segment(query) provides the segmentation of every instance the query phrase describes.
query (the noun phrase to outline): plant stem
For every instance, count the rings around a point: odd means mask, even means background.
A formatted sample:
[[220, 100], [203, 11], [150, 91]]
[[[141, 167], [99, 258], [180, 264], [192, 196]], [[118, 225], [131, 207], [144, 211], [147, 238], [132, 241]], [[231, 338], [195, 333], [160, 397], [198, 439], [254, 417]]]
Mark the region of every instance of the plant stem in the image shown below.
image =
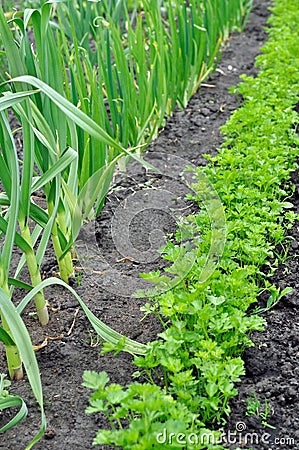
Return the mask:
[[[8, 369], [10, 378], [16, 380], [21, 380], [23, 377], [23, 372], [21, 356], [20, 357], [19, 351], [16, 345], [7, 345], [5, 347]], [[6, 321], [2, 314], [0, 314], [1, 318], [2, 324], [3, 329], [13, 338], [12, 334]], [[7, 283], [3, 282], [1, 284], [2, 289], [9, 295], [10, 295], [9, 289]]]
[[[67, 282], [68, 282], [69, 277], [73, 277], [74, 275], [74, 271], [72, 257], [72, 249], [69, 249], [68, 251], [62, 259], [62, 261], [64, 264], [66, 272], [67, 280], [63, 280]], [[62, 207], [59, 207], [58, 210], [57, 218], [58, 224], [64, 236], [68, 239], [69, 235], [68, 230], [66, 225], [67, 221], [65, 212], [63, 204]]]
[[66, 259], [67, 255], [66, 255], [62, 258], [61, 259], [62, 251], [58, 235], [57, 225], [55, 221], [54, 223], [52, 233], [52, 241], [55, 253], [59, 268], [60, 275], [61, 279], [67, 283], [68, 283], [69, 277], [69, 271], [67, 266]]
[[[8, 368], [9, 374], [11, 379], [17, 380], [21, 380], [23, 377], [23, 373], [22, 362], [17, 346], [13, 345], [8, 346], [8, 344], [5, 348]], [[2, 322], [2, 326], [5, 331], [11, 336], [10, 330], [3, 316], [1, 318]]]
[[[69, 282], [69, 277], [73, 276], [74, 272], [72, 258], [71, 249], [62, 257], [63, 252], [59, 238], [58, 233], [58, 225], [65, 237], [67, 234], [65, 227], [63, 225], [65, 219], [65, 215], [59, 212], [57, 220], [54, 222], [51, 237], [55, 253], [59, 268], [60, 276], [63, 281], [67, 283]], [[54, 210], [54, 205], [52, 201], [48, 201], [48, 209], [49, 215], [52, 215]]]
[[[28, 225], [20, 224], [20, 230], [22, 236], [30, 246], [30, 251], [25, 254], [28, 268], [30, 275], [33, 288], [42, 282], [39, 267], [37, 263], [35, 254], [33, 249], [30, 231]], [[39, 320], [42, 325], [46, 325], [49, 320], [48, 311], [43, 291], [41, 290], [34, 297], [37, 313]]]

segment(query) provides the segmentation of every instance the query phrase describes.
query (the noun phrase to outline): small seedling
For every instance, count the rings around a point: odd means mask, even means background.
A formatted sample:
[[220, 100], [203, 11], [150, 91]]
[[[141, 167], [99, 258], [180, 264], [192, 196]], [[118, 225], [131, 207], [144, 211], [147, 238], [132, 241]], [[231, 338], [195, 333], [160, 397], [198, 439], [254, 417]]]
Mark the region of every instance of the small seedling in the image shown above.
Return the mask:
[[253, 415], [260, 418], [262, 426], [270, 428], [275, 429], [277, 428], [271, 425], [267, 422], [271, 415], [273, 410], [272, 409], [271, 405], [266, 398], [264, 401], [264, 405], [261, 405], [260, 401], [257, 397], [256, 393], [254, 392], [253, 391], [251, 398], [250, 396], [247, 400], [247, 407], [246, 414], [244, 415], [248, 416]]
[[290, 287], [285, 288], [281, 291], [280, 287], [277, 287], [273, 285], [268, 288], [268, 290], [271, 294], [267, 301], [267, 303], [266, 307], [262, 308], [258, 308], [255, 312], [256, 313], [262, 313], [268, 311], [278, 304], [279, 301], [286, 295], [291, 292], [292, 292], [292, 288]]
[[80, 287], [81, 285], [82, 277], [84, 273], [84, 271], [78, 271], [75, 276], [76, 282], [77, 282], [77, 286]]
[[88, 338], [83, 340], [84, 343], [93, 348], [98, 347], [103, 344], [103, 339], [96, 333], [92, 330], [88, 329], [90, 330], [87, 330], [88, 336]]

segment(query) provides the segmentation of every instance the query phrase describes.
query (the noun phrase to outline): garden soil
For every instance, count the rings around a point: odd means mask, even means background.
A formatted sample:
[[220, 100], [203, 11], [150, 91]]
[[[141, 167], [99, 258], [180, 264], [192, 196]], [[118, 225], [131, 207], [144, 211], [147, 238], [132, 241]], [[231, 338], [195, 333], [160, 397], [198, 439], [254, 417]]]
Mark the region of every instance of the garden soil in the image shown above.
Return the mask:
[[[139, 277], [139, 273], [162, 269], [166, 263], [156, 250], [164, 243], [167, 234], [173, 232], [179, 217], [196, 211], [197, 207], [184, 197], [190, 190], [190, 174], [183, 172], [185, 165], [201, 165], [206, 163], [203, 154], [215, 154], [222, 140], [219, 129], [234, 110], [240, 106], [241, 99], [229, 93], [228, 89], [239, 82], [240, 74], [257, 75], [254, 61], [267, 37], [265, 29], [270, 1], [256, 0], [245, 31], [231, 36], [227, 43], [217, 70], [206, 81], [184, 110], [177, 109], [157, 138], [149, 147], [147, 158], [160, 172], [150, 172], [135, 164], [130, 164], [126, 173], [117, 173], [98, 221], [85, 225], [78, 239], [78, 254], [75, 263], [77, 275], [72, 285], [93, 313], [111, 327], [129, 337], [143, 343], [153, 340], [161, 330], [159, 322], [152, 317], [144, 318], [140, 309], [145, 300], [133, 298], [132, 294], [138, 289], [146, 287], [146, 282]], [[238, 385], [239, 394], [231, 403], [232, 414], [224, 428], [228, 448], [277, 449], [299, 449], [299, 418], [298, 395], [299, 371], [298, 357], [299, 329], [298, 308], [299, 272], [298, 249], [298, 222], [288, 233], [288, 237], [281, 251], [288, 259], [277, 269], [272, 281], [282, 288], [289, 286], [294, 289], [277, 306], [264, 315], [268, 324], [265, 331], [253, 334], [255, 346], [245, 351], [246, 374]], [[34, 448], [38, 450], [88, 450], [93, 448], [92, 441], [98, 429], [108, 425], [104, 417], [84, 414], [90, 392], [81, 386], [83, 370], [106, 371], [112, 382], [126, 384], [132, 382], [135, 369], [130, 354], [125, 353], [100, 355], [101, 343], [76, 301], [68, 291], [56, 286], [47, 289], [46, 295], [51, 308], [49, 325], [44, 328], [40, 327], [30, 309], [25, 311], [24, 318], [35, 346], [41, 345], [47, 337], [46, 345], [36, 352], [42, 379], [48, 428], [44, 437]], [[20, 425], [0, 436], [0, 450], [23, 450], [37, 431], [40, 417], [34, 398], [26, 380], [12, 384], [11, 391], [20, 395], [26, 400], [29, 410], [28, 418]], [[57, 267], [50, 247], [42, 268], [44, 278], [57, 274]], [[248, 415], [248, 398], [258, 398], [260, 406], [255, 415]], [[293, 173], [293, 182], [297, 186], [292, 200], [297, 213], [299, 208], [298, 173]], [[1, 348], [0, 357], [1, 372], [5, 370], [4, 352]], [[14, 298], [21, 300], [23, 293], [16, 289]], [[1, 414], [0, 425], [8, 418]], [[109, 449], [108, 445], [96, 448]]]

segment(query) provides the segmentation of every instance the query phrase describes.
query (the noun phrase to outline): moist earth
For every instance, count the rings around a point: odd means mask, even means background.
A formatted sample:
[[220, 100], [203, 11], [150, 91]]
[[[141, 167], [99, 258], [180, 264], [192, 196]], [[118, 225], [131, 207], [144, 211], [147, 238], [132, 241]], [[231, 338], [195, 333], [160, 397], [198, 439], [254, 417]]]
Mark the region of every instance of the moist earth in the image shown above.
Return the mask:
[[[174, 232], [180, 217], [196, 211], [198, 207], [184, 197], [190, 191], [191, 174], [183, 172], [186, 165], [205, 165], [204, 153], [215, 154], [222, 141], [219, 129], [226, 121], [232, 112], [239, 107], [241, 99], [229, 93], [228, 89], [238, 83], [241, 74], [256, 75], [254, 61], [267, 37], [265, 30], [270, 2], [266, 0], [256, 0], [244, 33], [231, 35], [225, 47], [218, 68], [205, 82], [184, 111], [177, 109], [148, 149], [146, 159], [157, 168], [157, 172], [145, 170], [136, 163], [130, 163], [126, 172], [116, 174], [101, 214], [97, 220], [84, 226], [78, 238], [78, 254], [75, 262], [76, 274], [73, 285], [80, 296], [97, 317], [119, 332], [142, 343], [155, 339], [161, 330], [159, 322], [153, 317], [144, 318], [140, 308], [145, 302], [132, 296], [135, 291], [146, 286], [139, 273], [162, 269], [166, 263], [156, 251], [163, 245], [168, 234]], [[299, 449], [298, 383], [299, 367], [298, 361], [299, 321], [297, 317], [299, 283], [296, 276], [299, 270], [298, 251], [298, 222], [287, 233], [287, 239], [276, 258], [287, 255], [286, 261], [280, 265], [271, 281], [282, 288], [289, 286], [294, 289], [264, 316], [268, 324], [264, 332], [254, 333], [252, 337], [256, 345], [245, 351], [246, 374], [237, 386], [239, 394], [231, 403], [232, 412], [224, 429], [228, 448], [277, 449]], [[86, 450], [94, 448], [92, 442], [97, 430], [108, 425], [104, 417], [84, 414], [90, 392], [81, 386], [83, 370], [107, 371], [111, 381], [125, 385], [133, 381], [132, 376], [136, 368], [132, 363], [132, 356], [125, 353], [100, 355], [102, 341], [96, 335], [74, 297], [67, 291], [57, 286], [47, 289], [46, 294], [51, 308], [50, 323], [46, 328], [40, 327], [30, 309], [25, 311], [24, 319], [35, 345], [41, 345], [47, 336], [56, 339], [47, 341], [47, 345], [36, 352], [42, 378], [48, 427], [46, 434], [34, 448], [38, 450]], [[1, 435], [0, 448], [23, 450], [39, 428], [39, 412], [26, 379], [12, 385], [11, 391], [26, 399], [29, 411], [27, 419], [17, 427]], [[44, 278], [56, 275], [58, 270], [50, 246], [42, 268]], [[298, 175], [295, 171], [291, 180], [296, 187], [292, 200], [296, 213], [299, 206]], [[255, 397], [260, 403], [255, 415], [248, 415], [248, 399]], [[0, 367], [5, 368], [4, 351], [0, 350]], [[15, 297], [18, 302], [24, 293], [15, 290]], [[0, 414], [0, 426], [7, 418]], [[15, 266], [18, 261], [17, 251], [14, 255]], [[265, 406], [269, 411], [265, 419]], [[109, 449], [109, 445], [96, 448]]]

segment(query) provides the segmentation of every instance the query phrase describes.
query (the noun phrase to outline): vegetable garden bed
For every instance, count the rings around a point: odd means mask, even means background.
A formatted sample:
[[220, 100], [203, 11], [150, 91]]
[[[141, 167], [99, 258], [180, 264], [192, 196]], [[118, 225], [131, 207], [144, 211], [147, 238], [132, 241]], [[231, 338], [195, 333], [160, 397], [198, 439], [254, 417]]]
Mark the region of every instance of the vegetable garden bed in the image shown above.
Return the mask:
[[[80, 236], [82, 244], [76, 272], [75, 289], [97, 316], [106, 323], [124, 335], [143, 343], [153, 340], [162, 330], [159, 321], [151, 316], [140, 322], [144, 314], [139, 310], [145, 300], [132, 298], [130, 290], [141, 287], [138, 273], [160, 270], [165, 263], [151, 252], [140, 262], [135, 255], [150, 249], [149, 233], [156, 248], [161, 244], [161, 234], [153, 233], [156, 228], [162, 230], [162, 235], [174, 230], [177, 214], [195, 212], [197, 208], [193, 202], [184, 200], [184, 195], [188, 192], [187, 183], [179, 176], [185, 164], [207, 164], [202, 154], [214, 155], [222, 140], [219, 129], [241, 102], [239, 97], [228, 94], [228, 88], [238, 83], [240, 74], [255, 75], [254, 60], [266, 38], [264, 28], [268, 14], [269, 1], [257, 0], [245, 31], [229, 39], [218, 69], [191, 100], [184, 111], [176, 111], [156, 140], [150, 146], [148, 159], [163, 172], [160, 176], [145, 172], [136, 163], [130, 165], [125, 176], [118, 175], [95, 227], [85, 226]], [[43, 384], [48, 428], [44, 437], [34, 448], [41, 449], [90, 449], [97, 429], [109, 426], [104, 416], [84, 415], [89, 393], [82, 385], [83, 370], [106, 371], [112, 382], [126, 385], [132, 382], [132, 375], [136, 370], [131, 356], [125, 353], [100, 355], [101, 342], [72, 296], [60, 287], [51, 288], [49, 302], [52, 309], [47, 330], [37, 325], [35, 315], [26, 313], [24, 318], [35, 345], [41, 345], [46, 336], [52, 337], [37, 354]], [[231, 402], [232, 412], [226, 430], [226, 435], [244, 424], [248, 433], [258, 432], [259, 439], [244, 448], [260, 449], [277, 448], [296, 448], [298, 437], [298, 411], [296, 403], [298, 388], [296, 319], [297, 261], [296, 255], [298, 230], [296, 221], [293, 229], [288, 231], [289, 240], [277, 250], [276, 258], [288, 257], [273, 276], [271, 281], [283, 289], [290, 286], [295, 290], [265, 315], [269, 325], [263, 333], [259, 332], [253, 335], [256, 346], [245, 351], [246, 375], [238, 387], [240, 394]], [[25, 399], [29, 408], [28, 419], [16, 427], [0, 436], [0, 449], [24, 448], [36, 432], [40, 416], [26, 380], [13, 384], [11, 390]], [[45, 277], [55, 275], [58, 270], [50, 249], [46, 255], [42, 270]], [[248, 415], [248, 400], [256, 395], [263, 408], [253, 407], [254, 414]], [[293, 211], [297, 212], [298, 197], [296, 188], [293, 198], [287, 200], [294, 204]], [[242, 442], [230, 442], [229, 448], [245, 447]], [[263, 421], [264, 409], [268, 402], [270, 413]], [[138, 210], [128, 228], [125, 220], [132, 219], [132, 212]], [[22, 298], [22, 291], [15, 290], [16, 301]], [[147, 208], [138, 208], [146, 202], [146, 195], [150, 200]], [[1, 352], [0, 368], [6, 366]], [[244, 436], [245, 430], [240, 428], [238, 438]], [[295, 171], [292, 180], [297, 185], [298, 179]], [[83, 250], [89, 246], [93, 249], [93, 253]], [[166, 443], [161, 448], [174, 448]], [[126, 238], [120, 240], [115, 231]], [[261, 307], [266, 305], [262, 296]], [[265, 433], [269, 433], [272, 437], [265, 438]], [[269, 441], [262, 443], [261, 437]], [[274, 444], [274, 438], [281, 439]], [[127, 237], [131, 241], [128, 248]]]

